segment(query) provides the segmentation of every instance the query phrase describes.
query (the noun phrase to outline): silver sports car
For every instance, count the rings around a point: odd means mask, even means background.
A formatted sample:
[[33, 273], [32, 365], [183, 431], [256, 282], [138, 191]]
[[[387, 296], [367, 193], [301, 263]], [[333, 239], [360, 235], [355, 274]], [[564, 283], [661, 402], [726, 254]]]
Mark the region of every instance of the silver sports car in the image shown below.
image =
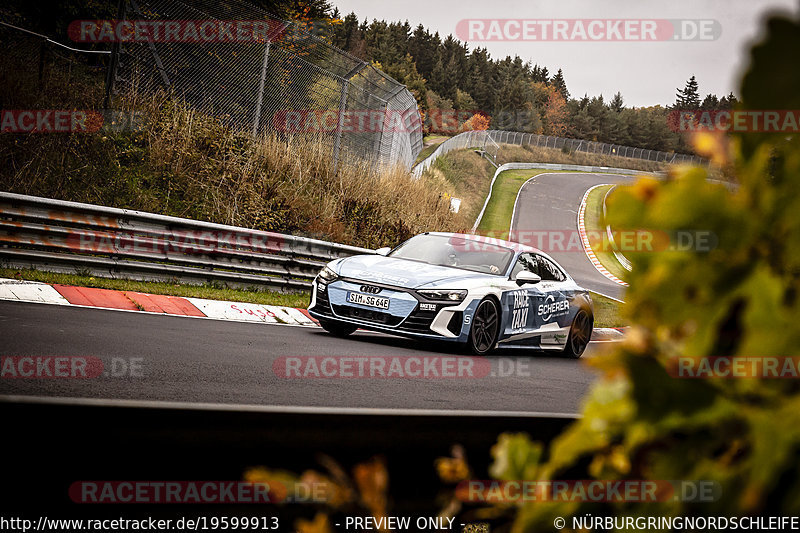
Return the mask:
[[511, 242], [472, 235], [445, 233], [425, 233], [415, 236], [394, 249], [382, 248], [373, 255], [361, 255], [335, 260], [324, 267], [314, 281], [309, 311], [329, 333], [340, 336], [349, 335], [359, 328], [412, 337], [466, 343], [475, 354], [484, 355], [501, 346], [559, 351], [576, 358], [582, 355], [591, 337], [593, 325], [593, 309], [589, 292], [579, 286], [552, 258], [535, 248]]

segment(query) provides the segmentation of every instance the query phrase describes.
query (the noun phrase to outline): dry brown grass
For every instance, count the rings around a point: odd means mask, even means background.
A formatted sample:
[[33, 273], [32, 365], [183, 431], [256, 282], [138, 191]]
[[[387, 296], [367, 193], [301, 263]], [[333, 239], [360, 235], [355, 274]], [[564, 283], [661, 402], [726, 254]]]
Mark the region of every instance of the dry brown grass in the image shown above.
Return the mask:
[[535, 162], [561, 164], [570, 164], [588, 166], [603, 166], [645, 171], [653, 171], [666, 170], [668, 164], [631, 158], [579, 152], [566, 152], [559, 149], [527, 146], [523, 147], [505, 144], [500, 146], [497, 156], [497, 164], [503, 164], [513, 162]]
[[452, 195], [462, 199], [460, 214], [466, 221], [466, 228], [470, 227], [481, 209], [489, 190], [490, 180], [495, 168], [484, 158], [471, 149], [463, 149], [440, 156], [431, 167], [423, 175], [422, 179], [438, 183]]
[[0, 144], [0, 153], [15, 161], [0, 172], [0, 188], [30, 194], [135, 209], [266, 230], [298, 234], [369, 247], [395, 244], [421, 231], [462, 229], [467, 225], [462, 216], [450, 213], [447, 193], [453, 190], [444, 180], [433, 178], [416, 180], [402, 168], [377, 168], [366, 162], [354, 160], [344, 161], [335, 173], [329, 147], [317, 139], [302, 137], [281, 138], [273, 134], [255, 138], [165, 97], [125, 99], [123, 107], [141, 112], [145, 129], [135, 132], [70, 135], [29, 136]]

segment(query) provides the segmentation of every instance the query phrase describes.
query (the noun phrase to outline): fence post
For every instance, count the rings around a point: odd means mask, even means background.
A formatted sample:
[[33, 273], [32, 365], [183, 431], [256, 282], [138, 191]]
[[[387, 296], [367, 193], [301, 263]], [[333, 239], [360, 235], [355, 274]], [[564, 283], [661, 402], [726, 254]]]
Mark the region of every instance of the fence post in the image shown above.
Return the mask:
[[334, 164], [334, 174], [337, 174], [340, 155], [342, 132], [344, 125], [344, 112], [346, 107], [348, 90], [349, 90], [349, 80], [344, 79], [342, 82], [339, 107], [338, 122], [334, 144], [334, 150], [333, 154]]
[[[171, 88], [171, 83], [166, 73], [166, 70], [160, 57], [153, 41], [151, 40], [147, 40], [147, 44], [152, 56], [159, 74], [166, 88]], [[147, 18], [139, 6], [136, 0], [131, 0], [131, 4], [134, 11], [142, 18]]]
[[[103, 102], [103, 106], [106, 110], [110, 108], [111, 100], [119, 59], [120, 47], [120, 43], [118, 39], [115, 39], [112, 45], [112, 51], [106, 74], [105, 85], [105, 93]], [[119, 21], [125, 19], [125, 0], [118, 0], [117, 9], [117, 20]]]
[[267, 41], [265, 47], [258, 92], [255, 111], [253, 121], [253, 136], [257, 135], [260, 122], [261, 111], [263, 102], [263, 98], [270, 50], [270, 41]]
[[373, 150], [376, 164], [381, 164], [381, 154], [383, 139], [383, 135], [388, 114], [390, 107], [390, 101], [384, 101], [382, 126], [381, 126], [380, 130], [376, 136], [375, 142]]

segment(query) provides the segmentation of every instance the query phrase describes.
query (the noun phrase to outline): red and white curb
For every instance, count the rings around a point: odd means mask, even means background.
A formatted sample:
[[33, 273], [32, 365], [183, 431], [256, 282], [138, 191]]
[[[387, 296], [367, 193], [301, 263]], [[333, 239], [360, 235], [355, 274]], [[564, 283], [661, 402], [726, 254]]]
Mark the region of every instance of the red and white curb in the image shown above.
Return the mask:
[[587, 198], [592, 191], [599, 187], [605, 186], [603, 183], [592, 187], [586, 191], [583, 197], [578, 211], [577, 224], [580, 237], [587, 257], [597, 271], [610, 280], [627, 288], [628, 284], [615, 276], [607, 270], [597, 258], [591, 246], [586, 230], [584, 217], [586, 209]]
[[[0, 278], [0, 300], [6, 300], [143, 313], [243, 322], [318, 327], [317, 321], [311, 318], [306, 310], [288, 307], [149, 294], [130, 291], [123, 291], [49, 284], [23, 280]], [[592, 342], [618, 341], [622, 339], [625, 328], [594, 328], [592, 336]]]
[[148, 294], [130, 291], [123, 291], [49, 284], [22, 280], [0, 278], [0, 300], [6, 300], [86, 307], [133, 312], [245, 322], [308, 326], [315, 326], [316, 322], [303, 310], [290, 307], [233, 302]]

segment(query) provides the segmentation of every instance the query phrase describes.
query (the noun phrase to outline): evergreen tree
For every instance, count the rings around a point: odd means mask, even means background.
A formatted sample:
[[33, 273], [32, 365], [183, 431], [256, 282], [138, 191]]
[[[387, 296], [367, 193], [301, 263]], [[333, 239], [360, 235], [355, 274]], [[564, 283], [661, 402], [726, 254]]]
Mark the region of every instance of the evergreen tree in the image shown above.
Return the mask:
[[617, 92], [609, 104], [610, 107], [614, 112], [619, 113], [624, 109], [624, 101], [621, 92]]
[[701, 104], [701, 109], [706, 110], [715, 110], [719, 108], [720, 103], [719, 99], [716, 95], [712, 94], [707, 94]]
[[728, 110], [733, 108], [738, 102], [737, 98], [731, 91], [727, 96], [723, 96], [720, 100], [719, 107], [721, 109], [726, 109]]
[[675, 107], [676, 109], [693, 110], [699, 108], [701, 103], [699, 93], [699, 87], [695, 77], [693, 74], [687, 82], [684, 89], [677, 89]]
[[551, 85], [559, 91], [564, 99], [565, 100], [569, 100], [570, 94], [567, 88], [564, 78], [562, 70], [558, 69], [557, 73], [553, 77], [551, 81]]

